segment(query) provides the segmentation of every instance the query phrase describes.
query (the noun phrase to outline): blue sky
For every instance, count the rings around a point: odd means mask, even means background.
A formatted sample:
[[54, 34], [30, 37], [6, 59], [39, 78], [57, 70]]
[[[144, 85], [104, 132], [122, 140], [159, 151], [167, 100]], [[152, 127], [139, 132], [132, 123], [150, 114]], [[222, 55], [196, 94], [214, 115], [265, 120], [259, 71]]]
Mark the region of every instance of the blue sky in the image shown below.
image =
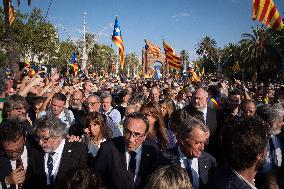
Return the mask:
[[[64, 40], [71, 36], [76, 40], [82, 37], [83, 19], [82, 13], [86, 12], [87, 31], [98, 35], [98, 42], [108, 45], [113, 44], [109, 37], [112, 33], [115, 17], [117, 14], [120, 24], [126, 53], [135, 52], [141, 58], [141, 50], [144, 45], [144, 38], [150, 40], [162, 49], [162, 37], [178, 52], [184, 49], [189, 51], [190, 59], [192, 60], [196, 59], [195, 49], [198, 42], [207, 35], [216, 40], [218, 48], [230, 43], [237, 43], [241, 38], [241, 33], [250, 33], [252, 26], [260, 24], [251, 20], [251, 0], [119, 0], [53, 0], [47, 18], [51, 22], [58, 28], [60, 40]], [[27, 0], [22, 0], [20, 7], [21, 11], [29, 12], [35, 7], [40, 7], [45, 16], [50, 0], [33, 0], [31, 8], [27, 6]], [[283, 18], [284, 6], [284, 0], [274, 0], [281, 15]]]

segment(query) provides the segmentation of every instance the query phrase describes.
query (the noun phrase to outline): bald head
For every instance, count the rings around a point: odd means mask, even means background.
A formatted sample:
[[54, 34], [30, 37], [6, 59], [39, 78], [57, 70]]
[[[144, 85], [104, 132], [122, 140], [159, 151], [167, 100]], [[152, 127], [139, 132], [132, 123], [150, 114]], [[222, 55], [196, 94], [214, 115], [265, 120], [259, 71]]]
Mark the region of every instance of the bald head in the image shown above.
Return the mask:
[[156, 87], [152, 87], [150, 91], [150, 96], [151, 100], [157, 103], [159, 102], [160, 94], [160, 90]]
[[79, 90], [76, 91], [75, 90], [72, 96], [72, 99], [71, 104], [72, 108], [77, 109], [81, 110], [80, 109], [82, 108], [83, 98], [83, 93]]

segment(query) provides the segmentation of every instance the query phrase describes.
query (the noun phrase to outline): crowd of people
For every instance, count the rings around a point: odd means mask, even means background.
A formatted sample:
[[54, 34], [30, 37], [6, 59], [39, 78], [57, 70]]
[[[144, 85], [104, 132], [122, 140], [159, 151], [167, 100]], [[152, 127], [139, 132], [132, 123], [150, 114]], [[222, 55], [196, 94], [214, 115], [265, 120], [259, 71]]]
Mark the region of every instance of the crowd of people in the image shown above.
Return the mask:
[[275, 83], [251, 82], [240, 81], [235, 79], [208, 77], [194, 83], [188, 79], [180, 80], [172, 78], [165, 78], [160, 80], [132, 78], [121, 79], [107, 76], [61, 78], [56, 72], [50, 78], [43, 78], [39, 72], [33, 76], [25, 75], [20, 72], [13, 80], [1, 74], [0, 85], [0, 188], [27, 189], [88, 189], [95, 188], [128, 189], [140, 188], [151, 189], [169, 188], [178, 189], [284, 189], [283, 137], [284, 99], [284, 86]]

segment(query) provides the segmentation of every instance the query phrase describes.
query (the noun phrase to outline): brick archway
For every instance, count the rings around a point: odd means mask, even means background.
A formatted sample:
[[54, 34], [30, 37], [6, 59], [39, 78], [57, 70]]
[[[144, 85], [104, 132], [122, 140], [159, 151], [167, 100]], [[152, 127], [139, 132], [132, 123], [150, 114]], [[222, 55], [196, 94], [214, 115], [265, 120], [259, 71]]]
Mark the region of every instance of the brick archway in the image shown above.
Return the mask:
[[152, 73], [153, 65], [156, 62], [161, 62], [163, 65], [161, 70], [164, 74], [166, 70], [166, 61], [165, 54], [163, 53], [158, 54], [160, 55], [155, 55], [151, 53], [150, 53], [144, 49], [142, 49], [142, 62], [143, 70], [143, 74], [150, 73]]

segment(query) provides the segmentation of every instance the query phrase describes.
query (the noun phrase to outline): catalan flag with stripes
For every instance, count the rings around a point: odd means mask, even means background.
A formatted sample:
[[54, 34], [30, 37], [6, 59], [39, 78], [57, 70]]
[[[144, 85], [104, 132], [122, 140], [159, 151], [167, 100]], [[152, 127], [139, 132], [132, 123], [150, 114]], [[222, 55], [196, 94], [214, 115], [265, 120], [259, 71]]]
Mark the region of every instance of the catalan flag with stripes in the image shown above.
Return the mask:
[[13, 6], [11, 0], [9, 0], [8, 11], [8, 21], [10, 26], [11, 26], [15, 19], [15, 11]]
[[124, 63], [124, 46], [122, 37], [120, 27], [119, 22], [116, 16], [114, 27], [112, 38], [112, 41], [116, 44], [119, 49], [120, 61], [120, 66], [123, 71]]
[[180, 57], [176, 54], [174, 50], [168, 43], [164, 42], [163, 41], [163, 45], [166, 57], [166, 61], [169, 66], [169, 68], [178, 71], [181, 69], [181, 62]]
[[159, 56], [160, 54], [161, 49], [156, 45], [151, 42], [151, 41], [144, 39], [145, 43], [146, 43], [145, 48], [147, 52], [154, 55]]
[[258, 20], [273, 30], [278, 31], [284, 30], [284, 25], [281, 17], [280, 14], [277, 9], [275, 4], [274, 4], [273, 0], [253, 0], [252, 7], [252, 16], [253, 20]]

